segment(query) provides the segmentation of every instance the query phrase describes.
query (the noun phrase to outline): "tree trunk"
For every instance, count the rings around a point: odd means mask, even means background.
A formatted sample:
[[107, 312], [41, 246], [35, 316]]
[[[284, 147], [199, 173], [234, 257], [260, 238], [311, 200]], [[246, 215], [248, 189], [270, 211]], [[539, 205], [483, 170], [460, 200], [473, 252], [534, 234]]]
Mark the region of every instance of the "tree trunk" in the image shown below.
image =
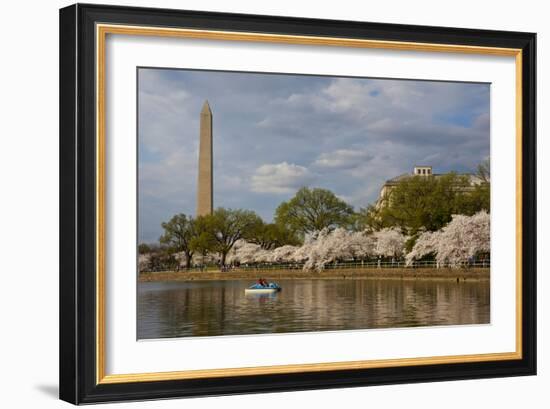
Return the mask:
[[222, 252], [221, 254], [221, 258], [220, 263], [222, 267], [225, 266], [226, 257], [227, 253], [226, 252]]
[[189, 252], [185, 252], [186, 258], [185, 266], [186, 270], [189, 270], [191, 266], [191, 264], [193, 253]]

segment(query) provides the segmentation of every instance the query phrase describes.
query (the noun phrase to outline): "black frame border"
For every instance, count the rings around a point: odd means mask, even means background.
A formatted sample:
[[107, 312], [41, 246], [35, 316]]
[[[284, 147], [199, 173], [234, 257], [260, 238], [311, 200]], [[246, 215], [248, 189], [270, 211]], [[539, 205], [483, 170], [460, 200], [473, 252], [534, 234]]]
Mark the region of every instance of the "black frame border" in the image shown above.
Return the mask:
[[[76, 404], [118, 401], [318, 389], [528, 375], [536, 375], [536, 34], [530, 33], [343, 21], [146, 8], [76, 4], [60, 10], [60, 236], [60, 363], [60, 399]], [[522, 283], [522, 359], [515, 360], [330, 371], [212, 378], [204, 379], [110, 384], [96, 384], [96, 204], [95, 177], [96, 173], [95, 68], [95, 23], [103, 23], [264, 33], [348, 38], [510, 48], [522, 49], [522, 106], [523, 112], [522, 133]]]

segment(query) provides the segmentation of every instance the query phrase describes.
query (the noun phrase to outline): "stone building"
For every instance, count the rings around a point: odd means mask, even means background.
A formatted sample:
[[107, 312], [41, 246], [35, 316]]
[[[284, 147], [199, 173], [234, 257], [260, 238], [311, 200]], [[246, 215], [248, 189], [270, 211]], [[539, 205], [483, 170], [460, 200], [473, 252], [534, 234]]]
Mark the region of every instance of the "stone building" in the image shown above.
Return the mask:
[[[386, 181], [382, 187], [375, 207], [380, 207], [387, 203], [387, 199], [394, 188], [401, 182], [412, 177], [431, 177], [438, 178], [448, 174], [443, 173], [441, 174], [433, 173], [432, 166], [414, 166], [412, 173], [408, 173], [402, 174]], [[465, 187], [461, 186], [460, 189], [464, 191], [472, 191], [477, 186], [482, 184], [483, 180], [478, 176], [474, 174], [466, 173], [468, 174], [455, 174], [458, 176], [465, 177], [469, 180], [469, 185]]]

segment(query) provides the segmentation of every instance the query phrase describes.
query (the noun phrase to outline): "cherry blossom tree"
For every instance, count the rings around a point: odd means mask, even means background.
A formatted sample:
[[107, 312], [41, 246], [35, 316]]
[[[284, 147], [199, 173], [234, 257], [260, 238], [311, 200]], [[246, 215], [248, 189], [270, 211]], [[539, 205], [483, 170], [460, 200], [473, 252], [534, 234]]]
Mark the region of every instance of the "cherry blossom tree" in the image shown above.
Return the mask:
[[271, 252], [269, 258], [270, 262], [278, 263], [294, 261], [294, 256], [296, 252], [300, 247], [289, 245], [285, 245], [274, 249]]
[[327, 264], [343, 260], [354, 260], [366, 258], [375, 254], [375, 241], [373, 237], [362, 232], [350, 232], [343, 228], [338, 228], [333, 231], [326, 228], [309, 236], [302, 246], [285, 245], [271, 250], [264, 249], [259, 245], [241, 240], [237, 241], [232, 250], [228, 255], [227, 262], [232, 263], [238, 262], [246, 264], [265, 263], [289, 263], [293, 262], [304, 263], [304, 270], [322, 270]]
[[253, 243], [249, 243], [243, 239], [239, 239], [241, 240], [236, 241], [232, 249], [228, 255], [225, 261], [229, 264], [233, 264], [237, 263], [246, 264], [257, 263], [261, 256], [264, 251], [260, 245]]
[[150, 255], [151, 254], [139, 254], [138, 257], [138, 271], [141, 272], [146, 271], [149, 265]]
[[460, 215], [454, 215], [451, 222], [449, 223], [439, 231], [432, 233], [426, 232], [421, 234], [412, 250], [407, 256], [407, 264], [410, 265], [414, 260], [431, 253], [435, 254], [435, 259], [439, 265], [448, 265], [452, 267], [459, 267], [470, 260], [477, 255], [490, 252], [490, 215], [485, 211], [480, 211], [472, 216]]
[[363, 232], [350, 232], [342, 228], [338, 228], [331, 232], [327, 229], [323, 229], [309, 245], [307, 252], [307, 258], [304, 265], [304, 270], [323, 270], [327, 264], [341, 260], [360, 259], [366, 258], [373, 255], [375, 246], [373, 237]]
[[[350, 260], [362, 260], [375, 256], [402, 258], [405, 254], [405, 244], [408, 238], [395, 228], [387, 228], [373, 233], [349, 231], [343, 228], [330, 229], [325, 228], [308, 236], [302, 246], [285, 245], [271, 250], [265, 249], [260, 245], [248, 242], [243, 239], [236, 242], [227, 259], [229, 263], [253, 264], [260, 263], [304, 263], [304, 270], [322, 270], [332, 263]], [[454, 215], [451, 221], [439, 231], [422, 233], [410, 253], [406, 255], [406, 261], [409, 266], [416, 260], [432, 253], [438, 264], [457, 267], [467, 262], [476, 255], [490, 252], [490, 216], [484, 210], [472, 216]]]
[[406, 256], [406, 265], [408, 266], [412, 265], [414, 261], [423, 257], [427, 255], [433, 254], [437, 254], [438, 249], [438, 245], [440, 240], [441, 231], [431, 232], [427, 231], [422, 233], [421, 233], [411, 251]]
[[372, 234], [376, 244], [375, 249], [375, 254], [385, 257], [394, 257], [398, 258], [403, 256], [405, 251], [405, 244], [407, 240], [407, 236], [403, 235], [397, 228], [385, 228]]

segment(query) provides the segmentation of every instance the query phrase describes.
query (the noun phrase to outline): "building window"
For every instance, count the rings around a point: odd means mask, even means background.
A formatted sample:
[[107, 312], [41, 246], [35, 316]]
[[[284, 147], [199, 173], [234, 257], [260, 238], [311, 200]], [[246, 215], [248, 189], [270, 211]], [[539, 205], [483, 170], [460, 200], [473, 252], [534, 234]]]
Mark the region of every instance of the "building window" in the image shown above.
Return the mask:
[[419, 166], [415, 166], [413, 170], [413, 175], [424, 175], [422, 176], [432, 175], [432, 167], [430, 166], [423, 166], [425, 167]]

